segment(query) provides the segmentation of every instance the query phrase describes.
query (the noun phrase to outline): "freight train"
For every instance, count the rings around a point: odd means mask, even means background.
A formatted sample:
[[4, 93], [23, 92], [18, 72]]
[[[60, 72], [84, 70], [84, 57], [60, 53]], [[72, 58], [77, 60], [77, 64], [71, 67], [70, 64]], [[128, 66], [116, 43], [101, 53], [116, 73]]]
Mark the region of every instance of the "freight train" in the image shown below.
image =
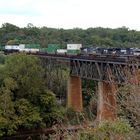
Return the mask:
[[65, 55], [74, 55], [91, 56], [131, 56], [140, 56], [140, 48], [106, 48], [94, 46], [86, 47], [82, 47], [82, 44], [67, 44], [67, 45], [66, 49], [62, 49], [61, 45], [57, 44], [47, 44], [49, 45], [45, 48], [43, 48], [38, 44], [21, 44], [17, 45], [6, 45], [2, 47], [0, 47], [1, 50], [6, 54], [17, 52], [21, 52], [37, 54], [48, 54]]
[[68, 55], [66, 54], [73, 55], [77, 55], [81, 53], [82, 44], [67, 44], [67, 48], [66, 49], [62, 49], [61, 45], [57, 44], [48, 44], [46, 48], [42, 48], [39, 44], [21, 44], [17, 45], [6, 45], [3, 47], [1, 47], [1, 50], [6, 54], [17, 52], [33, 53], [34, 55], [34, 53], [39, 54], [39, 53], [42, 54], [56, 54], [61, 55], [59, 54], [64, 55], [62, 54]]

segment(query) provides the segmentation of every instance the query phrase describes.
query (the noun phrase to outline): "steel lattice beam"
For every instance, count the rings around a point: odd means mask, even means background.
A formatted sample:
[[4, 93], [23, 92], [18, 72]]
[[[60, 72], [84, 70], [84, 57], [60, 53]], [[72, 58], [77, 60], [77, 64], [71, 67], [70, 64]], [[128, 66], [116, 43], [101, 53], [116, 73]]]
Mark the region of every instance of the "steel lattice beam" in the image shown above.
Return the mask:
[[82, 78], [95, 80], [100, 81], [114, 82], [121, 83], [128, 82], [129, 79], [128, 79], [130, 75], [134, 75], [136, 70], [138, 69], [139, 65], [137, 63], [133, 63], [130, 61], [123, 62], [111, 61], [99, 61], [95, 60], [77, 59], [71, 59], [70, 62], [70, 75], [75, 76], [80, 76]]
[[95, 57], [95, 58], [79, 56], [68, 57], [48, 56], [40, 56], [44, 63], [43, 65], [48, 68], [47, 69], [51, 74], [52, 69], [56, 69], [54, 68], [59, 67], [65, 63], [66, 63], [70, 70], [70, 75], [73, 76], [77, 76], [85, 79], [89, 79], [99, 81], [115, 82], [120, 83], [125, 83], [129, 80], [129, 76], [131, 75], [135, 75], [137, 69], [138, 70], [140, 66], [140, 59], [135, 59], [135, 57], [130, 57], [132, 58], [126, 57], [103, 57]]

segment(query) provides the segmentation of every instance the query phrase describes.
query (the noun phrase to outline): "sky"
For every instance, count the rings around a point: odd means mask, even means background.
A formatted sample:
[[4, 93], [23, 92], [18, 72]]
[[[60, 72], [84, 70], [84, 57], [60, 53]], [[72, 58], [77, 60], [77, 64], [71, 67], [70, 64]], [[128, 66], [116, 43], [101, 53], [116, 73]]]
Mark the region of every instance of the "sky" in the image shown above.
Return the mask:
[[0, 25], [7, 22], [16, 25], [20, 27], [26, 27], [28, 23], [32, 23], [34, 26], [38, 27], [47, 26], [45, 27], [60, 28], [68, 29], [75, 28], [81, 28], [86, 29], [92, 27], [118, 28], [124, 26], [130, 28], [128, 29], [140, 30], [140, 0], [0, 0]]

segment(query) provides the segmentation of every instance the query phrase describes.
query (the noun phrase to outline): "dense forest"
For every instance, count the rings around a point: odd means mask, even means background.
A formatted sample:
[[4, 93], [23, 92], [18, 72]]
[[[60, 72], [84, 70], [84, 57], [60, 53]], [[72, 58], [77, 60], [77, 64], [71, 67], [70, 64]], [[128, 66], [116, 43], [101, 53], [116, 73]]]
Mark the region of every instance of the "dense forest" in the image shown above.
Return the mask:
[[99, 27], [97, 28], [89, 28], [84, 30], [84, 29], [77, 28], [71, 29], [61, 29], [49, 28], [44, 26], [39, 28], [30, 23], [26, 26], [28, 27], [21, 28], [9, 23], [5, 23], [1, 26], [0, 31], [0, 43], [1, 45], [10, 44], [15, 44], [24, 43], [22, 44], [36, 43], [40, 44], [42, 47], [46, 47], [48, 43], [56, 43], [60, 44], [64, 46], [68, 43], [81, 43], [85, 46], [95, 45], [99, 46], [112, 47], [139, 47], [140, 45], [140, 31], [130, 30], [130, 29], [126, 27], [116, 28], [118, 29], [104, 28]]
[[46, 82], [44, 75], [45, 75], [44, 71], [45, 72], [40, 63], [41, 63], [39, 59], [35, 57], [27, 56], [25, 54], [21, 55], [16, 55], [6, 56], [8, 57], [1, 56], [0, 59], [2, 60], [0, 66], [0, 136], [14, 134], [18, 129], [18, 131], [22, 130], [29, 130], [41, 128], [48, 127], [52, 126], [55, 122], [56, 124], [58, 117], [60, 121], [62, 117], [62, 112], [58, 105], [56, 103], [56, 98], [54, 93], [47, 88], [45, 84]]

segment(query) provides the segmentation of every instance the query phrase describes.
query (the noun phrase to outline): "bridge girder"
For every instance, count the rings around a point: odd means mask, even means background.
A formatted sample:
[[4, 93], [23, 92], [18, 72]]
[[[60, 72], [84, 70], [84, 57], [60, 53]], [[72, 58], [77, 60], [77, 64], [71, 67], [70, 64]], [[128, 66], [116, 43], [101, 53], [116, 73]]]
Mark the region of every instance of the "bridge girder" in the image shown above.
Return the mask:
[[70, 62], [70, 75], [73, 76], [78, 76], [85, 79], [89, 79], [98, 81], [113, 82], [120, 84], [129, 82], [129, 80], [130, 76], [135, 75], [136, 71], [139, 69], [139, 65], [137, 63], [129, 62], [122, 62], [104, 61], [91, 60], [75, 59], [71, 59]]

